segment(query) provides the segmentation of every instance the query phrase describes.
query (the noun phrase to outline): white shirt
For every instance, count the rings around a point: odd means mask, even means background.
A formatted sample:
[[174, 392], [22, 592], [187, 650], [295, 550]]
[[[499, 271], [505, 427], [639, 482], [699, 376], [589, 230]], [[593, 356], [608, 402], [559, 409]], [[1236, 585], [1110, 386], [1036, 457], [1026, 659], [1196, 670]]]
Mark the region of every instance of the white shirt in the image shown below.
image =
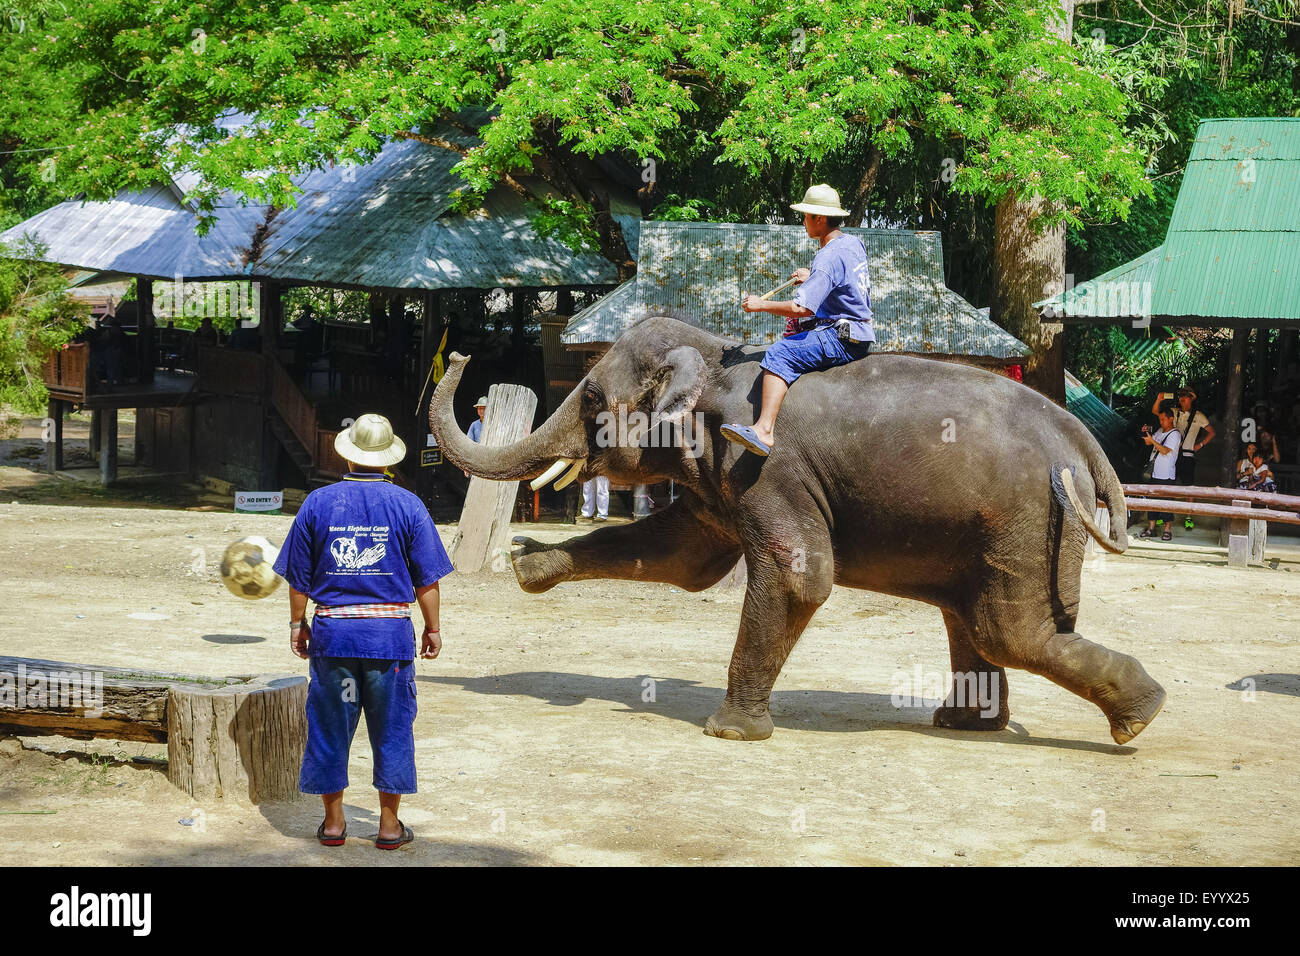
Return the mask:
[[1193, 454], [1201, 431], [1210, 425], [1208, 419], [1200, 410], [1193, 413], [1181, 411], [1181, 408], [1176, 408], [1173, 413], [1175, 426], [1185, 437], [1181, 453], [1188, 454]]
[[1158, 449], [1152, 448], [1153, 462], [1152, 479], [1172, 479], [1176, 477], [1176, 462], [1181, 444], [1181, 436], [1175, 428], [1165, 432], [1156, 431], [1152, 436], [1154, 443], [1161, 445], [1170, 449], [1170, 453], [1162, 454]]

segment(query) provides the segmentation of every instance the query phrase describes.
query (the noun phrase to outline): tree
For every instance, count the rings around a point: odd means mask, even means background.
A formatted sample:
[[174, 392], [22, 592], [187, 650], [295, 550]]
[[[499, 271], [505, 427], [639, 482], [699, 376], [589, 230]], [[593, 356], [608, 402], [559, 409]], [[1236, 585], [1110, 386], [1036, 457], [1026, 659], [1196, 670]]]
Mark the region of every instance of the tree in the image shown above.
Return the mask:
[[0, 244], [0, 404], [6, 404], [23, 413], [33, 414], [42, 411], [48, 396], [40, 370], [51, 351], [62, 346], [86, 327], [87, 308], [66, 294], [66, 282], [57, 267], [41, 262], [46, 250], [32, 241], [26, 240], [12, 248]]
[[[254, 7], [229, 0], [197, 6], [172, 0], [88, 0], [38, 46], [46, 64], [74, 72], [82, 116], [66, 136], [77, 189], [102, 198], [125, 185], [143, 186], [181, 168], [203, 176], [194, 196], [207, 213], [226, 187], [265, 203], [293, 202], [292, 173], [333, 162], [367, 160], [390, 138], [418, 138], [461, 153], [468, 205], [496, 182], [540, 199], [546, 213], [571, 222], [613, 260], [627, 256], [607, 205], [582, 173], [582, 160], [611, 155], [668, 165], [692, 149], [771, 197], [761, 205], [773, 216], [825, 165], [871, 169], [871, 156], [898, 157], [929, 137], [951, 144], [955, 188], [996, 202], [1010, 187], [1045, 196], [1051, 222], [1081, 223], [1080, 214], [1122, 215], [1143, 187], [1140, 156], [1122, 134], [1128, 103], [1103, 72], [1084, 67], [1075, 51], [1048, 32], [1047, 13], [1026, 1], [955, 8], [940, 0], [766, 0], [723, 4], [720, 0], [488, 2], [297, 3]], [[435, 120], [465, 127], [467, 107], [487, 107], [481, 145], [469, 149], [430, 134]], [[234, 111], [249, 121], [235, 132], [219, 122]], [[859, 204], [872, 184], [860, 182], [847, 192]]]

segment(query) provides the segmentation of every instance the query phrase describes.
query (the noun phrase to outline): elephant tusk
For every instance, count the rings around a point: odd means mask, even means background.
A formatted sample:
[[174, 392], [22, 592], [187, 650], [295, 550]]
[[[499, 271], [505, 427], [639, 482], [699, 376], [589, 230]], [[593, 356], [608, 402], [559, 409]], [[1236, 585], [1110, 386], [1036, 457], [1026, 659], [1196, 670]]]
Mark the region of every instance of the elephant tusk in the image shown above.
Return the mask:
[[538, 490], [564, 471], [572, 462], [568, 459], [559, 459], [540, 476], [530, 481], [530, 489], [534, 491]]
[[575, 480], [585, 465], [585, 459], [579, 459], [573, 463], [572, 467], [559, 479], [555, 482], [554, 489], [558, 491], [563, 489]]

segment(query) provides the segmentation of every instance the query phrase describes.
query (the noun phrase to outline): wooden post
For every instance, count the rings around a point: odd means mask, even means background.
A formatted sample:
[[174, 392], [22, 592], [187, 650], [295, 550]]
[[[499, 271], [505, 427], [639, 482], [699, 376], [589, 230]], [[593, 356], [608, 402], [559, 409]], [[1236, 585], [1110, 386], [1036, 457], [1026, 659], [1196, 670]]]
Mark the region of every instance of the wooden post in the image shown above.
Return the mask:
[[[1229, 352], [1224, 414], [1222, 420], [1222, 440], [1219, 484], [1230, 489], [1235, 483], [1235, 469], [1239, 453], [1238, 444], [1240, 439], [1243, 383], [1243, 369], [1250, 330], [1243, 328], [1235, 328], [1233, 333]], [[1220, 525], [1220, 546], [1228, 546], [1230, 531], [1228, 520], [1221, 520]]]
[[137, 276], [137, 356], [140, 384], [153, 383], [156, 354], [156, 342], [154, 308], [153, 279]]
[[100, 439], [101, 421], [103, 413], [101, 409], [96, 408], [91, 411], [91, 418], [88, 442], [88, 452], [92, 461], [97, 461], [99, 457], [100, 447]]
[[104, 408], [100, 415], [100, 480], [102, 485], [106, 487], [116, 483], [118, 476], [118, 408]]
[[511, 293], [511, 310], [512, 332], [511, 340], [517, 373], [521, 378], [527, 375], [528, 361], [525, 352], [524, 307], [524, 290], [515, 288]]
[[254, 682], [214, 687], [171, 685], [167, 694], [168, 780], [196, 799], [233, 799], [255, 803], [291, 800], [298, 796], [298, 779], [307, 733], [305, 710], [307, 691], [307, 678], [295, 676], [257, 678]]
[[[280, 327], [283, 316], [282, 287], [278, 282], [263, 281], [258, 284], [258, 327], [264, 363], [264, 384], [262, 397], [263, 417], [261, 456], [258, 473], [259, 489], [272, 489], [277, 487], [280, 455], [280, 443], [270, 425], [270, 418], [273, 407], [272, 395]], [[315, 452], [309, 448], [308, 454]]]
[[[510, 570], [510, 523], [517, 495], [518, 482], [486, 480], [475, 476], [471, 480], [458, 526], [450, 551], [454, 566], [458, 571], [470, 573], [489, 567], [494, 571]], [[520, 385], [498, 384], [490, 387], [481, 440], [485, 445], [498, 446], [515, 444], [529, 432], [537, 404], [537, 397], [532, 390]]]
[[45, 449], [45, 467], [48, 472], [53, 473], [64, 468], [63, 453], [63, 402], [58, 399], [51, 398], [48, 404], [47, 415], [50, 420]]

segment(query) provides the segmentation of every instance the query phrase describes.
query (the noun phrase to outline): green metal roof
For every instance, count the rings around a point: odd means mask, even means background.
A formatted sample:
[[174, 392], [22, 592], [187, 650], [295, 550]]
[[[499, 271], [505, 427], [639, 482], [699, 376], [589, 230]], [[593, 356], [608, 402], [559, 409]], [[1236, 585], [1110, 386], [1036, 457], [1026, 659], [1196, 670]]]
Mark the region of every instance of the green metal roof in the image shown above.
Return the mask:
[[1065, 374], [1067, 409], [1083, 423], [1099, 442], [1106, 454], [1116, 461], [1122, 456], [1128, 444], [1127, 425], [1124, 419], [1105, 404], [1078, 379], [1067, 370]]
[[1047, 321], [1111, 322], [1155, 317], [1163, 323], [1218, 325], [1300, 325], [1300, 148], [1300, 118], [1205, 119], [1199, 126], [1164, 244], [1134, 261], [1036, 305], [1047, 311]]

